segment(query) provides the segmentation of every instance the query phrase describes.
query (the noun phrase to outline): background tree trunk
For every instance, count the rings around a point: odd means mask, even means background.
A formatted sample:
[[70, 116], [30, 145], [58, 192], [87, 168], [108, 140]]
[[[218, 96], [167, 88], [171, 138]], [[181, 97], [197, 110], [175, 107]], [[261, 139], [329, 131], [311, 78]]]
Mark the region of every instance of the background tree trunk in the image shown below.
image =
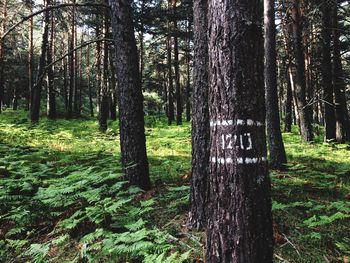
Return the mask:
[[[4, 73], [4, 66], [5, 68], [4, 58], [5, 48], [4, 39], [1, 39], [0, 42], [0, 113], [2, 112], [2, 108], [4, 100], [4, 80], [5, 82]], [[2, 15], [2, 19], [1, 30], [2, 34], [6, 31], [7, 15], [7, 4], [8, 4], [7, 0], [4, 0], [3, 3]]]
[[274, 0], [264, 0], [264, 12], [265, 10], [264, 19], [265, 41], [265, 78], [266, 100], [266, 112], [267, 134], [270, 157], [270, 166], [274, 168], [282, 168], [287, 162], [287, 160], [282, 137], [280, 125], [280, 121], [278, 100], [277, 83], [277, 79], [276, 75], [277, 71], [276, 58], [277, 60], [276, 45], [276, 36], [275, 15]]
[[116, 52], [117, 72], [119, 99], [120, 140], [121, 148], [123, 169], [127, 179], [131, 184], [136, 185], [145, 190], [150, 189], [151, 185], [149, 175], [149, 170], [146, 149], [146, 144], [144, 124], [143, 99], [138, 61], [136, 42], [134, 33], [131, 0], [108, 0], [112, 9], [112, 29], [115, 42]]
[[54, 34], [55, 30], [54, 15], [53, 10], [51, 10], [51, 22], [50, 27], [51, 25], [50, 34], [50, 38], [47, 51], [47, 65], [51, 65], [49, 66], [47, 69], [47, 88], [48, 86], [47, 93], [47, 115], [49, 119], [56, 119], [57, 115], [56, 108], [56, 94], [54, 88], [54, 65], [52, 65], [51, 66], [53, 60], [54, 50]]
[[[169, 20], [167, 24], [168, 30], [166, 40], [167, 58], [168, 78], [168, 123], [170, 126], [175, 119], [174, 105], [173, 96], [174, 92], [173, 87], [172, 66], [172, 54], [171, 56], [172, 50], [172, 46], [170, 32], [170, 23]], [[168, 0], [168, 13], [170, 9], [171, 0]]]
[[328, 5], [328, 0], [324, 0], [322, 3], [322, 53], [322, 79], [324, 95], [324, 103], [325, 131], [325, 140], [336, 140], [336, 130], [335, 113], [333, 104], [334, 96], [333, 98], [332, 75], [331, 50], [331, 11], [330, 11], [332, 7]]
[[[71, 29], [70, 50], [71, 53], [69, 57], [69, 63], [70, 75], [69, 83], [68, 104], [68, 113], [67, 118], [69, 119], [73, 117], [73, 103], [75, 87], [76, 82], [75, 79], [75, 73], [76, 75], [75, 68], [75, 57], [76, 53], [74, 52], [75, 44], [75, 9], [73, 6], [72, 14]], [[73, 3], [75, 3], [75, 0], [73, 0]]]
[[[105, 132], [107, 129], [107, 121], [109, 114], [109, 59], [109, 44], [106, 40], [103, 43], [103, 82], [102, 86], [101, 95], [99, 119], [99, 127], [100, 131]], [[109, 29], [110, 25], [109, 18], [109, 14], [108, 10], [105, 11], [104, 20], [104, 38], [109, 38]]]
[[[50, 11], [46, 11], [44, 14], [43, 31], [42, 37], [41, 52], [38, 71], [37, 76], [36, 83], [33, 88], [33, 100], [31, 110], [31, 119], [32, 123], [36, 123], [39, 121], [40, 109], [41, 96], [43, 83], [43, 79], [45, 74], [46, 58], [46, 53], [48, 49], [48, 39], [49, 31], [50, 15]], [[49, 0], [44, 0], [44, 4], [45, 8], [47, 8], [49, 4]]]
[[294, 51], [295, 63], [296, 67], [294, 84], [295, 92], [295, 96], [297, 111], [299, 117], [301, 138], [304, 142], [313, 140], [313, 135], [311, 119], [308, 113], [306, 99], [306, 91], [305, 68], [304, 57], [303, 53], [302, 40], [302, 24], [300, 14], [300, 0], [292, 0], [292, 21], [293, 19], [292, 28]]
[[345, 92], [346, 87], [343, 78], [343, 74], [344, 74], [342, 66], [341, 58], [339, 34], [338, 12], [338, 5], [333, 8], [332, 22], [333, 34], [332, 32], [333, 40], [333, 82], [335, 105], [336, 134], [336, 138], [339, 143], [342, 143], [346, 141], [350, 141], [350, 127], [348, 111]]
[[173, 23], [174, 35], [174, 70], [175, 76], [174, 74], [175, 80], [175, 85], [176, 105], [176, 124], [181, 126], [182, 122], [182, 110], [183, 112], [182, 105], [182, 99], [181, 92], [180, 79], [179, 58], [179, 49], [177, 32], [178, 30], [177, 21], [175, 17], [176, 16], [177, 8], [176, 9], [177, 0], [173, 0], [172, 4], [172, 8], [174, 19]]
[[262, 11], [262, 1], [228, 0], [217, 1], [209, 0], [209, 95], [211, 136], [210, 145], [210, 198], [209, 219], [207, 229], [207, 262], [216, 263], [243, 262], [247, 263], [266, 262], [272, 262], [273, 254], [273, 240], [270, 189], [270, 180], [268, 175], [265, 127], [264, 84], [263, 71], [263, 38], [261, 25]]

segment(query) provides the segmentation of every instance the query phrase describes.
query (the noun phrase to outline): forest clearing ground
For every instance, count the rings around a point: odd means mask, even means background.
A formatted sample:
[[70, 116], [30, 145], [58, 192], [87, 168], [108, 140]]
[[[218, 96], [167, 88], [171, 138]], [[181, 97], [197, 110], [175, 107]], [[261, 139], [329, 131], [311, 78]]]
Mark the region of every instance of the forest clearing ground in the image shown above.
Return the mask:
[[[0, 118], [0, 262], [21, 262], [28, 260], [35, 262], [75, 262], [86, 260], [93, 262], [103, 262], [113, 258], [114, 262], [157, 262], [183, 262], [202, 258], [205, 238], [202, 232], [188, 231], [185, 226], [186, 214], [188, 209], [191, 145], [189, 124], [168, 127], [165, 119], [146, 116], [147, 148], [154, 190], [144, 193], [136, 188], [126, 188], [120, 173], [118, 123], [112, 121], [106, 134], [99, 133], [96, 119], [66, 120], [51, 121], [44, 118], [37, 127], [32, 127], [24, 112], [5, 111]], [[329, 143], [323, 143], [320, 136], [312, 144], [301, 144], [295, 129], [292, 133], [283, 135], [289, 162], [288, 169], [284, 171], [271, 171], [273, 195], [274, 226], [276, 243], [276, 262], [349, 262], [350, 252], [350, 145]]]

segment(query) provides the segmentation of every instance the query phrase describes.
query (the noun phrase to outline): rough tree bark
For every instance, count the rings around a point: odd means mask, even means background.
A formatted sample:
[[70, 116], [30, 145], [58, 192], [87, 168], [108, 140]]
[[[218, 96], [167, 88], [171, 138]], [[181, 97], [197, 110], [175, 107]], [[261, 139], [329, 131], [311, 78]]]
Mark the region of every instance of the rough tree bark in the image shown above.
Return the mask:
[[207, 262], [215, 263], [242, 262], [248, 263], [267, 262], [272, 262], [273, 252], [273, 240], [270, 189], [270, 180], [268, 175], [265, 124], [263, 61], [262, 9], [262, 2], [258, 0], [251, 1], [241, 0], [209, 0], [209, 7], [209, 96], [211, 136], [210, 145], [210, 194], [209, 217], [207, 229]]
[[[31, 121], [32, 123], [36, 123], [39, 121], [40, 109], [41, 96], [43, 83], [44, 74], [45, 74], [46, 57], [46, 53], [48, 49], [48, 39], [49, 29], [50, 17], [50, 13], [51, 12], [47, 11], [44, 16], [43, 29], [41, 49], [41, 53], [40, 57], [39, 64], [36, 81], [35, 85], [33, 87], [33, 99], [31, 107]], [[47, 8], [49, 4], [49, 0], [44, 0], [44, 4], [45, 8]]]
[[118, 98], [119, 105], [120, 135], [120, 139], [123, 169], [127, 179], [131, 184], [136, 185], [145, 190], [150, 189], [151, 185], [149, 175], [149, 170], [146, 149], [146, 142], [144, 124], [143, 99], [142, 91], [139, 68], [139, 63], [133, 24], [131, 0], [108, 0], [112, 10], [112, 28], [116, 51], [117, 74], [119, 95]]
[[287, 160], [280, 127], [280, 122], [277, 87], [277, 66], [276, 61], [277, 57], [276, 46], [276, 33], [274, 0], [264, 0], [264, 19], [265, 41], [264, 45], [265, 49], [265, 78], [266, 100], [266, 112], [267, 134], [270, 157], [270, 166], [274, 168], [282, 168], [287, 162]]
[[300, 0], [291, 0], [292, 8], [291, 6], [292, 25], [293, 43], [294, 49], [295, 65], [296, 67], [294, 83], [296, 104], [297, 108], [297, 112], [299, 117], [301, 138], [303, 142], [312, 141], [313, 139], [313, 135], [311, 119], [308, 113], [306, 99], [306, 91], [305, 68], [304, 57], [303, 53], [302, 40], [302, 23], [300, 13]]
[[194, 57], [193, 80], [192, 111], [192, 170], [191, 183], [190, 202], [189, 225], [193, 228], [200, 229], [205, 227], [207, 218], [206, 214], [207, 210], [208, 185], [209, 167], [209, 145], [210, 135], [209, 116], [208, 93], [208, 41], [207, 34], [208, 28], [207, 24], [208, 0], [195, 0], [193, 9], [194, 11]]
[[324, 98], [324, 102], [325, 134], [325, 140], [336, 140], [336, 131], [335, 112], [333, 104], [334, 96], [333, 97], [332, 74], [331, 51], [331, 8], [333, 7], [328, 5], [329, 0], [324, 0], [322, 3], [322, 66], [322, 75]]

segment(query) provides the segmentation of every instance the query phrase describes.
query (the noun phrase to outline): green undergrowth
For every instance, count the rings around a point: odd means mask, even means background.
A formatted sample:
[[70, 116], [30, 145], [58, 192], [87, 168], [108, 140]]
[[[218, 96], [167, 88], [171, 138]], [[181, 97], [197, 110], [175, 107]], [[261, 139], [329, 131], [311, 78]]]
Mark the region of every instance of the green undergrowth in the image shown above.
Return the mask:
[[[167, 125], [164, 118], [146, 117], [147, 146], [153, 190], [145, 192], [135, 187], [128, 187], [121, 177], [118, 126], [118, 122], [110, 122], [106, 134], [99, 133], [95, 119], [64, 120], [50, 121], [44, 118], [37, 126], [32, 126], [24, 112], [7, 111], [0, 115], [0, 262], [191, 262], [203, 259], [205, 233], [188, 231], [185, 225], [188, 207], [191, 146], [189, 122], [180, 127]], [[323, 142], [319, 137], [311, 144], [301, 144], [297, 132], [284, 135], [289, 162], [286, 171], [271, 171], [273, 195], [274, 232], [276, 243], [275, 262], [346, 262], [350, 256], [350, 146]]]

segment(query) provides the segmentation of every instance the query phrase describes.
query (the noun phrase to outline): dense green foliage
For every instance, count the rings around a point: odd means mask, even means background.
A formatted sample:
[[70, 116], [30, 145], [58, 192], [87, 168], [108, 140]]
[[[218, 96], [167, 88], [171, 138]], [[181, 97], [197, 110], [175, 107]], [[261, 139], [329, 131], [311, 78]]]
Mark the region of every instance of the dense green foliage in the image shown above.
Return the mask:
[[[120, 174], [118, 133], [117, 122], [110, 123], [107, 134], [100, 134], [94, 119], [68, 121], [64, 120], [52, 121], [43, 119], [38, 126], [32, 127], [24, 112], [6, 111], [0, 118], [0, 261], [65, 262], [184, 262], [203, 257], [204, 233], [192, 232], [185, 227], [186, 214], [188, 209], [190, 163], [190, 126], [187, 122], [183, 127], [167, 126], [164, 118], [146, 117], [147, 146], [154, 189], [148, 192], [132, 187], [127, 187]], [[286, 171], [272, 171], [274, 225], [276, 244], [276, 261], [301, 262], [344, 262], [350, 255], [348, 230], [350, 226], [350, 146], [322, 142], [322, 138], [311, 144], [301, 144], [296, 132], [284, 135], [290, 165]]]

